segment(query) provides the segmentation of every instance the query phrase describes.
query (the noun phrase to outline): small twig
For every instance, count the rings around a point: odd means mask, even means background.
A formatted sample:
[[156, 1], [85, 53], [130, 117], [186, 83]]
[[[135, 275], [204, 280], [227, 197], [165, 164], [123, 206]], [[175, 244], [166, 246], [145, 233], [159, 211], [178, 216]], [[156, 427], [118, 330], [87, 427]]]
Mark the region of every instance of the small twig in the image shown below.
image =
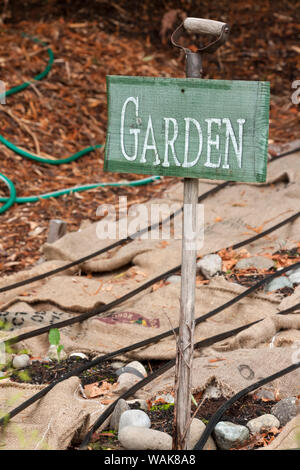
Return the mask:
[[[46, 46], [36, 51], [31, 52], [26, 54], [23, 58], [26, 59], [29, 57], [31, 57], [37, 55], [42, 52], [43, 52], [48, 49], [48, 46]], [[23, 59], [19, 56], [15, 56], [11, 57], [5, 58], [0, 58], [0, 62], [1, 64], [5, 64], [5, 63], [17, 60], [18, 61], [22, 60]]]
[[16, 116], [8, 109], [6, 109], [2, 104], [0, 107], [1, 111], [2, 111], [7, 114], [23, 129], [31, 136], [34, 142], [37, 154], [40, 154], [40, 146], [37, 138], [35, 134], [30, 130], [26, 124], [25, 124]]

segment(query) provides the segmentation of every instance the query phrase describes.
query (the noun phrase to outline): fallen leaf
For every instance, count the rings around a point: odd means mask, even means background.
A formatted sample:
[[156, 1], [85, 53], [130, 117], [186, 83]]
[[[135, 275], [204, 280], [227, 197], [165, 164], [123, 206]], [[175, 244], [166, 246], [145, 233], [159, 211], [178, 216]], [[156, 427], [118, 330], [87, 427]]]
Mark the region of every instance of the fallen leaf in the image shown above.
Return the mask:
[[111, 393], [113, 385], [112, 384], [105, 381], [104, 380], [99, 388], [98, 383], [99, 382], [97, 382], [90, 384], [84, 386], [84, 391], [87, 397], [88, 398], [92, 398], [97, 397], [103, 395], [107, 395], [110, 391]]

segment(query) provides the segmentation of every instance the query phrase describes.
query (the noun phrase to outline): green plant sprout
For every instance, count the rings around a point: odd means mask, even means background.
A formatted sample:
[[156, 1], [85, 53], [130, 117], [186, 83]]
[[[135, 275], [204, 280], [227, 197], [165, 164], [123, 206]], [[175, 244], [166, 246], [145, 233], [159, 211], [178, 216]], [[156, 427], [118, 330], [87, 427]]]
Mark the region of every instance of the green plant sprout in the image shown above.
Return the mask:
[[64, 346], [60, 344], [60, 333], [58, 329], [56, 328], [52, 328], [54, 329], [50, 329], [49, 333], [48, 338], [50, 345], [52, 345], [56, 346], [57, 355], [58, 357], [58, 361], [60, 361], [60, 356], [61, 352], [64, 348]]

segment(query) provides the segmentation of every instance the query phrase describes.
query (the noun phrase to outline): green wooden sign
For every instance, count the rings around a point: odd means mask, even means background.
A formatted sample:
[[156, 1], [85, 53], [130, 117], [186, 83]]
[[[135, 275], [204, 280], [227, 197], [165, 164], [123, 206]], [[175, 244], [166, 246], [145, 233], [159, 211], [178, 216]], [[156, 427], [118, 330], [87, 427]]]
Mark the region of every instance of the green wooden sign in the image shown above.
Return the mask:
[[266, 178], [267, 153], [269, 121], [269, 82], [162, 78], [115, 76], [107, 76], [108, 100], [108, 128], [106, 144], [104, 169], [107, 171], [142, 174], [148, 174], [254, 182], [264, 182]]

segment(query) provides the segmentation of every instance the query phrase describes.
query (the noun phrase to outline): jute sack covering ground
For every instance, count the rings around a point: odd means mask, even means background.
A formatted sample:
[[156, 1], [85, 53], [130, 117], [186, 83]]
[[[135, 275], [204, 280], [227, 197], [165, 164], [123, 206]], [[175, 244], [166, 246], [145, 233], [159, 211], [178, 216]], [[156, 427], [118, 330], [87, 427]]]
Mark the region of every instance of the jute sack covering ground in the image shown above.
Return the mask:
[[[72, 377], [67, 380], [58, 384], [45, 396], [15, 417], [2, 431], [0, 435], [0, 442], [1, 450], [64, 450], [70, 445], [72, 441], [80, 443], [92, 424], [106, 407], [97, 400], [84, 399], [80, 392], [80, 380], [76, 377]], [[1, 397], [1, 412], [6, 412], [20, 404], [44, 387], [40, 386], [7, 382], [1, 385], [0, 393]]]
[[[126, 246], [119, 248], [83, 265], [83, 270], [92, 273], [92, 277], [81, 276], [74, 270], [0, 295], [0, 307], [3, 318], [12, 323], [12, 330], [1, 334], [5, 338], [88, 311], [112, 301], [148, 280], [180, 263], [180, 240], [136, 240]], [[277, 312], [297, 303], [299, 287], [293, 295], [285, 299], [276, 294], [255, 293], [197, 326], [195, 333], [196, 341], [259, 319], [264, 321], [231, 339], [196, 352], [193, 373], [193, 388], [198, 390], [206, 388], [208, 384], [217, 383], [223, 393], [229, 395], [238, 391], [253, 382], [291, 364], [294, 360], [300, 335], [300, 311], [281, 317]], [[296, 154], [269, 165], [269, 184], [259, 186], [242, 184], [230, 186], [205, 200], [205, 239], [199, 255], [216, 251], [248, 237], [280, 221], [299, 210], [300, 186], [296, 181], [300, 171]], [[180, 284], [161, 284], [147, 290], [111, 311], [61, 330], [61, 341], [67, 353], [77, 350], [93, 353], [106, 353], [153, 336], [178, 325]], [[27, 448], [38, 448], [46, 442], [50, 448], [65, 448], [87, 423], [90, 412], [83, 398], [74, 401], [72, 384], [78, 386], [78, 379], [71, 379], [54, 387], [52, 394], [59, 393], [60, 398], [56, 401], [49, 395], [15, 418], [6, 428], [9, 436], [13, 427], [18, 422], [32, 430], [37, 424], [39, 437]], [[87, 228], [67, 235], [52, 245], [45, 245], [44, 254], [50, 261], [28, 271], [3, 279], [1, 287], [78, 258], [113, 242], [113, 240], [98, 240], [96, 224], [90, 224]], [[215, 278], [207, 285], [198, 285], [196, 291], [195, 317], [200, 316], [230, 300], [246, 288], [224, 280], [221, 276]], [[299, 241], [300, 223], [299, 219], [247, 247], [248, 253], [268, 255], [283, 247], [295, 247]], [[126, 359], [169, 359], [175, 357], [175, 342], [172, 336], [160, 342], [128, 354]], [[299, 395], [300, 373], [299, 369], [269, 385], [283, 396]], [[149, 398], [174, 386], [174, 369], [141, 391], [140, 395]], [[47, 334], [17, 344], [18, 349], [28, 348], [34, 356], [44, 356], [49, 346]], [[37, 387], [0, 382], [0, 400], [10, 409], [16, 405], [5, 402], [8, 396], [21, 389], [30, 397]], [[178, 183], [166, 193], [163, 201], [182, 202], [182, 184]], [[21, 448], [14, 437], [6, 441], [5, 448]], [[211, 183], [199, 181], [200, 194], [213, 187]], [[66, 422], [60, 413], [69, 406], [69, 418]], [[88, 400], [97, 407], [102, 406], [98, 399]], [[46, 420], [51, 402], [51, 424]]]

